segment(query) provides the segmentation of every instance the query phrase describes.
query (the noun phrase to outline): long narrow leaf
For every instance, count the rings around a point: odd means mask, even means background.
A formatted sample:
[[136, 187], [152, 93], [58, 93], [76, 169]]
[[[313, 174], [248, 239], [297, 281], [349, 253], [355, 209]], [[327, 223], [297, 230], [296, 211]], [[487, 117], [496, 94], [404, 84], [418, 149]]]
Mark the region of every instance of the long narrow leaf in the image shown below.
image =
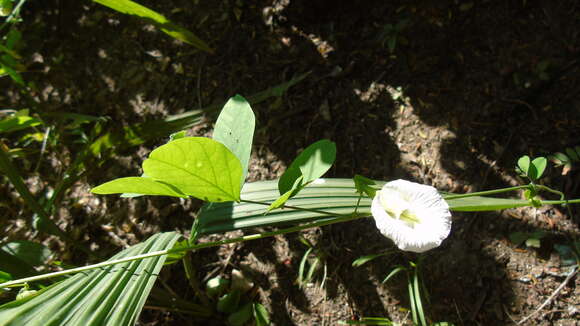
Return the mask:
[[203, 41], [188, 30], [174, 23], [162, 15], [146, 7], [134, 2], [127, 0], [93, 0], [93, 1], [122, 13], [136, 16], [146, 20], [154, 24], [164, 32], [174, 38], [190, 44], [199, 49], [211, 53], [214, 51]]
[[[199, 216], [199, 234], [209, 234], [226, 232], [246, 228], [282, 225], [292, 225], [317, 220], [334, 218], [323, 214], [306, 211], [294, 210], [289, 208], [273, 211], [264, 216], [267, 207], [259, 204], [243, 202], [235, 204], [230, 203], [220, 203], [206, 204], [202, 209]], [[287, 202], [286, 206], [295, 206], [308, 209], [321, 210], [337, 214], [349, 214], [353, 213], [359, 198], [353, 179], [326, 178], [320, 179], [304, 188], [301, 192]], [[530, 206], [529, 202], [524, 200], [484, 197], [479, 196], [453, 199], [447, 201], [452, 211], [491, 211], [517, 207]], [[272, 180], [245, 184], [241, 196], [243, 200], [264, 202], [271, 203], [279, 197], [277, 180]], [[367, 197], [362, 197], [357, 213], [370, 215], [371, 199]], [[377, 188], [381, 187], [386, 182], [376, 181]]]
[[[167, 256], [164, 255], [110, 266], [75, 275], [66, 280], [39, 291], [36, 295], [8, 303], [0, 307], [0, 325], [25, 325], [29, 326], [58, 325], [134, 325]], [[155, 234], [145, 242], [129, 248], [112, 257], [111, 260], [172, 248], [180, 235], [174, 232]]]

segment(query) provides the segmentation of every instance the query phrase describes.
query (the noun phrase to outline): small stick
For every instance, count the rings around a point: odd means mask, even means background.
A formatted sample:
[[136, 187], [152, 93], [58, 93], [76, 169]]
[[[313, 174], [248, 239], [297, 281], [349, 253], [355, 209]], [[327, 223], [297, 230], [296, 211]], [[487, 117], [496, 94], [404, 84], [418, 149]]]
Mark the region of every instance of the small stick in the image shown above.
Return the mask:
[[559, 293], [567, 284], [578, 272], [578, 270], [577, 265], [568, 275], [566, 278], [554, 292], [533, 312], [529, 315], [523, 319], [518, 322], [518, 326], [524, 323], [534, 316], [538, 313], [556, 297]]

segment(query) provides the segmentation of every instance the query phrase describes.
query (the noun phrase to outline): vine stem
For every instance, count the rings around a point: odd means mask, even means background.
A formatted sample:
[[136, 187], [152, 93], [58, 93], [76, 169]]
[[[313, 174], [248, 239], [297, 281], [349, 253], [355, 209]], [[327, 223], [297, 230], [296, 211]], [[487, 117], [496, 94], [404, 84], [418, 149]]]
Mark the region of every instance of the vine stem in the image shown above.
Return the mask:
[[358, 219], [367, 216], [367, 214], [355, 214], [345, 215], [333, 214], [334, 218], [288, 228], [280, 230], [248, 235], [240, 237], [212, 242], [196, 244], [186, 247], [156, 251], [139, 255], [108, 261], [86, 266], [55, 272], [11, 281], [0, 284], [0, 288], [4, 288], [18, 286], [30, 282], [87, 271], [94, 269], [106, 267], [117, 264], [176, 253], [190, 251], [233, 243], [260, 239], [288, 233], [297, 232], [305, 229], [345, 222]]
[[462, 198], [476, 196], [482, 196], [495, 194], [512, 191], [529, 188], [529, 185], [523, 185], [521, 186], [517, 186], [499, 189], [485, 191], [469, 193], [465, 194], [459, 194], [443, 195], [443, 198], [446, 200]]

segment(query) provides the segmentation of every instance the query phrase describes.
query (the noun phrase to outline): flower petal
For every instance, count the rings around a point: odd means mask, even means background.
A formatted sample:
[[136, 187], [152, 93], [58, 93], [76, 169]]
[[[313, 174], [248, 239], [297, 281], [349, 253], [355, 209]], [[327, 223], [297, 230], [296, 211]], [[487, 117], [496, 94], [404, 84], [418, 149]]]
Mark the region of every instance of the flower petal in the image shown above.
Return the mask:
[[[397, 180], [388, 183], [378, 192], [372, 202], [371, 211], [378, 229], [385, 236], [394, 241], [398, 248], [405, 251], [422, 252], [438, 247], [449, 234], [451, 227], [451, 216], [448, 205], [435, 188], [430, 186], [418, 184], [404, 180]], [[414, 218], [413, 222], [406, 221], [403, 217], [397, 216], [392, 212], [401, 211], [402, 207], [409, 207], [404, 209], [405, 213]], [[408, 203], [401, 204], [401, 199]]]

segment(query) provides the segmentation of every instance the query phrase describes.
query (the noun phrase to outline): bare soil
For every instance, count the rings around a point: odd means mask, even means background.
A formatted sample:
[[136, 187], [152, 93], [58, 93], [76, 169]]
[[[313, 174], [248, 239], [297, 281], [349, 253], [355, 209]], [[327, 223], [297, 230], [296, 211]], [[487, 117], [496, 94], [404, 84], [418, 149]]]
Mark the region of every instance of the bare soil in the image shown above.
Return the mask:
[[[404, 178], [453, 192], [477, 191], [522, 184], [514, 168], [519, 155], [547, 155], [580, 143], [580, 5], [575, 1], [277, 1], [222, 1], [139, 1], [196, 33], [216, 50], [214, 55], [201, 53], [133, 17], [124, 16], [91, 2], [53, 1], [29, 2], [23, 16], [25, 78], [36, 83], [32, 98], [44, 112], [70, 112], [110, 117], [110, 125], [119, 127], [224, 102], [236, 93], [248, 96], [310, 70], [312, 74], [281, 96], [253, 106], [258, 119], [249, 182], [278, 178], [300, 150], [323, 137], [337, 142], [338, 160], [327, 177], [352, 177], [355, 173], [382, 180]], [[528, 317], [556, 291], [569, 271], [554, 248], [558, 245], [570, 245], [579, 235], [578, 208], [551, 207], [511, 209], [493, 213], [455, 213], [451, 237], [424, 258], [423, 277], [430, 296], [425, 308], [432, 321], [446, 321], [461, 325], [509, 325]], [[417, 260], [417, 256], [399, 252], [356, 268], [351, 263], [360, 256], [382, 252], [394, 246], [378, 232], [370, 219], [303, 232], [325, 254], [328, 276], [322, 288], [320, 272], [312, 283], [301, 289], [296, 283], [298, 267], [306, 248], [294, 234], [193, 253], [199, 279], [240, 268], [255, 281], [258, 300], [267, 307], [274, 325], [332, 325], [365, 317], [384, 317], [411, 326], [405, 277], [397, 277], [386, 284], [380, 283], [395, 266]], [[140, 242], [156, 232], [175, 230], [187, 235], [200, 203], [161, 198], [122, 199], [90, 195], [89, 188], [116, 177], [138, 175], [143, 158], [166, 138], [121, 152], [99, 170], [91, 171], [67, 193], [55, 217], [62, 228], [101, 257], [108, 257], [122, 248]], [[538, 312], [523, 325], [579, 325], [580, 291], [578, 276], [573, 278]], [[56, 182], [79, 148], [69, 144], [43, 158], [37, 177], [31, 174], [29, 181], [38, 195]], [[2, 184], [5, 240], [38, 237], [26, 224], [27, 215], [12, 188]], [[169, 310], [144, 310], [141, 325], [180, 325], [209, 324]], [[160, 279], [180, 298], [195, 301], [180, 264], [166, 268]], [[578, 173], [563, 174], [552, 166], [543, 182], [575, 198], [580, 197]], [[65, 261], [78, 265], [97, 260], [51, 237], [45, 241]], [[510, 234], [540, 230], [548, 232], [538, 248], [514, 245], [509, 239]], [[28, 100], [4, 81], [0, 99], [6, 107], [23, 107]], [[204, 123], [190, 130], [190, 135], [209, 135], [214, 116], [209, 113]]]

